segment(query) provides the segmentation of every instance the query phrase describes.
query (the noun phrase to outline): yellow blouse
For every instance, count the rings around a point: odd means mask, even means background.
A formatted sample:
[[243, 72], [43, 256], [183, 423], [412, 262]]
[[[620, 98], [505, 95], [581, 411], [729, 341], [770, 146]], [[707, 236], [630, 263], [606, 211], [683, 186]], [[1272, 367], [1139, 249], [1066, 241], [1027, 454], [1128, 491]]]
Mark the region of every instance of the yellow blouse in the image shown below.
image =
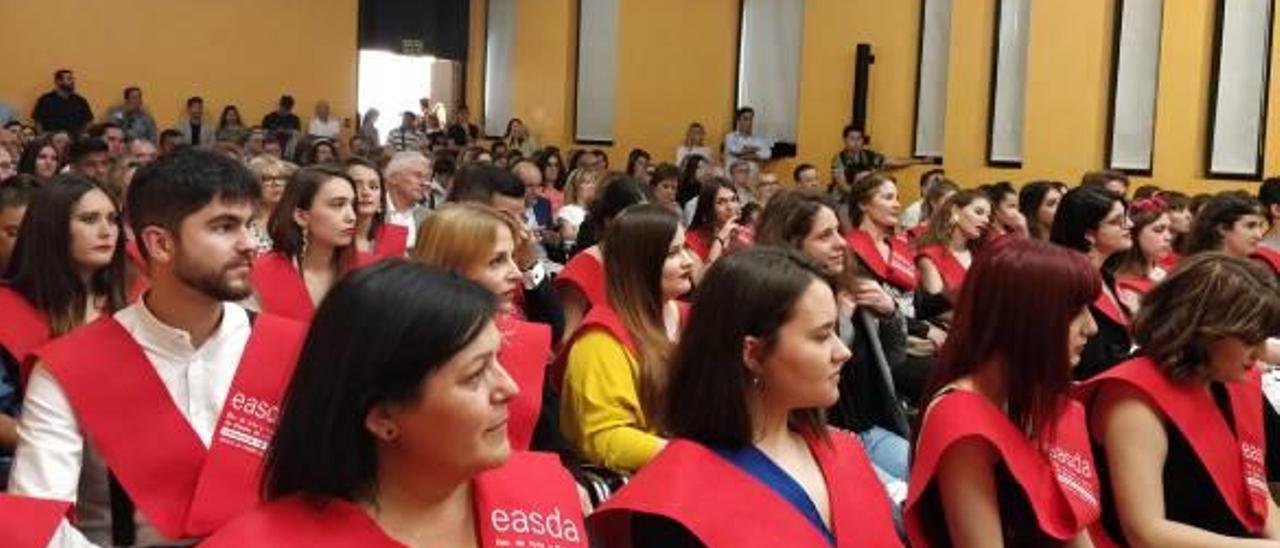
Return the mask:
[[577, 338], [569, 350], [560, 409], [560, 427], [565, 438], [590, 462], [620, 472], [633, 472], [651, 460], [665, 444], [647, 420], [638, 395], [639, 366], [636, 360], [616, 338], [604, 330], [592, 330]]

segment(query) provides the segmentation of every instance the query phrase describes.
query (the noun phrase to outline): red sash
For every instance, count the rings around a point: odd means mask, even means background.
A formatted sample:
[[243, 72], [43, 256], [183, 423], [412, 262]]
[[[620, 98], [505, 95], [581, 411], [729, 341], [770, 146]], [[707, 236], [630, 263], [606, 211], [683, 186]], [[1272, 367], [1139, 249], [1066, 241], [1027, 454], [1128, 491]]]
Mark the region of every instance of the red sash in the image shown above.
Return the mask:
[[1105, 316], [1113, 322], [1123, 327], [1128, 330], [1130, 326], [1130, 321], [1121, 304], [1109, 292], [1104, 289], [1099, 295], [1091, 307], [1099, 313]]
[[908, 243], [914, 245], [917, 240], [927, 232], [928, 228], [928, 222], [927, 221], [917, 224], [917, 225], [906, 230], [904, 235]]
[[[825, 537], [808, 519], [772, 489], [704, 446], [687, 440], [672, 440], [666, 448], [637, 474], [623, 489], [590, 516], [588, 522], [593, 534], [610, 546], [631, 546], [630, 517], [635, 512], [658, 515], [680, 523], [707, 546], [763, 547], [828, 545]], [[831, 445], [806, 435], [810, 449], [826, 480], [831, 510], [832, 531], [838, 546], [902, 547], [894, 529], [890, 502], [859, 442], [849, 432], [831, 430]]]
[[685, 232], [685, 247], [696, 254], [702, 262], [706, 262], [710, 252], [711, 243], [700, 231], [690, 230]]
[[515, 381], [520, 390], [509, 406], [508, 437], [514, 450], [528, 450], [538, 419], [541, 414], [543, 387], [547, 365], [551, 356], [551, 328], [545, 324], [526, 322], [508, 315], [500, 315], [495, 321], [503, 335], [503, 342], [498, 355], [499, 361]]
[[1269, 266], [1274, 273], [1280, 276], [1280, 251], [1265, 245], [1258, 245], [1255, 253], [1251, 255], [1251, 258], [1258, 260]]
[[171, 540], [204, 536], [256, 503], [263, 455], [278, 418], [280, 401], [296, 362], [305, 333], [304, 326], [284, 318], [262, 315], [257, 318], [221, 412], [210, 448], [206, 448], [176, 407], [142, 349], [123, 327], [111, 317], [103, 318], [39, 350], [37, 354], [63, 388], [85, 434], [149, 522]]
[[940, 245], [930, 245], [918, 250], [919, 255], [928, 258], [938, 270], [944, 283], [945, 289], [958, 291], [967, 273], [967, 269], [955, 256], [951, 251]]
[[46, 315], [33, 307], [22, 295], [6, 286], [0, 285], [0, 324], [0, 345], [16, 360], [19, 367], [19, 386], [25, 386], [33, 364], [31, 357], [34, 351], [52, 338], [51, 329]]
[[1258, 367], [1250, 370], [1246, 381], [1226, 384], [1235, 423], [1235, 435], [1218, 410], [1212, 394], [1196, 383], [1180, 383], [1170, 380], [1149, 357], [1138, 357], [1122, 363], [1084, 383], [1081, 387], [1081, 400], [1088, 402], [1095, 391], [1108, 382], [1122, 382], [1146, 395], [1187, 440], [1211, 477], [1217, 489], [1238, 520], [1252, 533], [1260, 534], [1267, 518], [1269, 494], [1266, 475], [1266, 441], [1263, 428], [1261, 377]]
[[251, 273], [251, 282], [257, 293], [260, 305], [263, 312], [306, 322], [310, 322], [315, 312], [315, 308], [302, 276], [291, 259], [277, 252], [272, 252], [259, 256], [254, 262]]
[[569, 354], [576, 340], [592, 329], [604, 330], [620, 342], [625, 349], [634, 357], [638, 356], [634, 343], [625, 327], [612, 309], [606, 304], [602, 303], [594, 306], [587, 313], [570, 339], [564, 346], [558, 357], [552, 364], [549, 380], [552, 382], [554, 390], [559, 393], [562, 387]]
[[879, 279], [890, 283], [904, 291], [911, 291], [916, 287], [917, 275], [909, 245], [903, 240], [898, 238], [889, 238], [890, 254], [887, 262], [881, 255], [870, 235], [860, 229], [853, 229], [848, 232], [846, 239], [848, 245], [870, 271]]
[[408, 228], [403, 226], [384, 222], [374, 237], [372, 254], [381, 258], [401, 258], [405, 256], [407, 248]]
[[911, 544], [916, 547], [949, 546], [944, 516], [931, 515], [932, 507], [927, 498], [937, 496], [933, 489], [934, 475], [942, 455], [955, 442], [974, 436], [984, 439], [994, 447], [1031, 504], [1040, 531], [1058, 540], [1067, 540], [1077, 535], [1100, 517], [1100, 485], [1090, 447], [1083, 406], [1070, 399], [1055, 423], [1050, 445], [1044, 451], [1010, 422], [1004, 414], [983, 397], [971, 392], [957, 390], [940, 397], [928, 412], [917, 441], [904, 516]]
[[[487, 548], [524, 546], [567, 547], [588, 547], [575, 485], [553, 454], [514, 452], [504, 466], [477, 476], [473, 485], [473, 498], [476, 510], [475, 518], [479, 545]], [[403, 548], [402, 544], [389, 537], [359, 506], [343, 500], [330, 500], [320, 505], [313, 504], [298, 496], [292, 496], [265, 504], [235, 520], [204, 543], [203, 547], [279, 546], [283, 547], [346, 546], [366, 548]]]
[[584, 251], [579, 253], [569, 260], [564, 269], [557, 275], [556, 285], [572, 286], [584, 295], [591, 306], [607, 302], [604, 267], [600, 259], [590, 253]]
[[1179, 254], [1174, 252], [1170, 252], [1159, 259], [1158, 264], [1167, 272], [1172, 272], [1178, 264], [1181, 258]]
[[72, 503], [66, 502], [0, 494], [0, 546], [11, 548], [44, 548], [48, 546], [53, 536], [63, 519], [67, 516]]

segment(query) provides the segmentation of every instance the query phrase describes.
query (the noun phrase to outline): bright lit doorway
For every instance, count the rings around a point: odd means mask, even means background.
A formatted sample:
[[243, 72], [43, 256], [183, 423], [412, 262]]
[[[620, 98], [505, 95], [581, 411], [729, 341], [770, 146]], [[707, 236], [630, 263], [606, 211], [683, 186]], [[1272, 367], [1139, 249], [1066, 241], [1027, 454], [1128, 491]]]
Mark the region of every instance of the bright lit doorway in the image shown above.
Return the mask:
[[448, 124], [447, 115], [451, 114], [461, 98], [462, 74], [462, 63], [430, 57], [404, 55], [382, 50], [361, 50], [359, 54], [357, 100], [359, 113], [362, 117], [371, 108], [377, 109], [380, 114], [375, 124], [381, 138], [385, 141], [387, 134], [401, 123], [401, 113], [408, 111], [421, 114], [420, 102], [421, 98], [429, 98], [443, 126]]

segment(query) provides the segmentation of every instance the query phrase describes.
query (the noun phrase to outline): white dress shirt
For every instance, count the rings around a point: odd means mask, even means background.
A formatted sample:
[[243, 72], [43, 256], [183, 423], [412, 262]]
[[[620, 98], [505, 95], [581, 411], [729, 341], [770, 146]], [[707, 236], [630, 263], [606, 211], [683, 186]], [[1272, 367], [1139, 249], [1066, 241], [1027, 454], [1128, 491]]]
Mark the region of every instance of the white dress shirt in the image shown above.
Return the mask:
[[339, 120], [331, 117], [328, 121], [324, 121], [314, 116], [309, 122], [308, 131], [308, 135], [332, 139], [337, 138], [340, 133], [341, 129]]
[[[110, 503], [105, 466], [85, 438], [65, 393], [53, 375], [41, 365], [34, 369], [29, 381], [18, 431], [19, 440], [9, 486], [13, 494], [75, 502], [79, 529], [95, 544], [110, 545]], [[141, 299], [117, 312], [114, 317], [138, 344], [164, 385], [172, 401], [206, 447], [210, 445], [215, 427], [251, 331], [247, 313], [236, 304], [224, 303], [222, 321], [216, 331], [198, 348], [193, 347], [187, 333], [164, 324], [150, 313]], [[141, 513], [135, 512], [138, 544], [173, 544], [179, 540], [165, 538], [147, 522]]]
[[758, 163], [771, 159], [773, 143], [771, 139], [756, 135], [746, 135], [735, 131], [727, 135], [725, 142], [725, 170], [731, 169], [734, 162], [741, 160], [741, 156], [745, 154], [744, 149], [748, 146], [756, 147], [755, 153], [757, 160], [750, 161], [754, 173], [758, 172]]

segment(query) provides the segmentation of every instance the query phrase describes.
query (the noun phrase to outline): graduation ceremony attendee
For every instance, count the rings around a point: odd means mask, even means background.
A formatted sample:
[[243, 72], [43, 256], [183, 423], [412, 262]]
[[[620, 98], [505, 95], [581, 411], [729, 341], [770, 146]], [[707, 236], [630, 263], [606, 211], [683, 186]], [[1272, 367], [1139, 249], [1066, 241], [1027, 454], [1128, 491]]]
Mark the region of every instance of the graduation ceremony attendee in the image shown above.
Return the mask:
[[951, 295], [958, 293], [967, 271], [973, 262], [976, 249], [983, 244], [991, 216], [991, 204], [985, 194], [976, 189], [967, 189], [954, 194], [943, 202], [930, 216], [925, 233], [916, 241], [917, 253], [916, 261], [920, 282], [920, 289], [933, 294], [945, 293]]
[[1103, 267], [1109, 258], [1129, 250], [1133, 245], [1125, 202], [1121, 196], [1098, 186], [1083, 186], [1072, 189], [1065, 194], [1059, 206], [1050, 237], [1051, 242], [1086, 254], [1103, 279], [1102, 288], [1095, 301], [1089, 306], [1099, 332], [1088, 340], [1078, 365], [1071, 370], [1076, 379], [1086, 379], [1127, 358], [1133, 349], [1130, 333], [1131, 317], [1115, 293], [1113, 274]]
[[255, 295], [262, 311], [304, 322], [310, 320], [317, 305], [342, 276], [351, 270], [372, 260], [371, 256], [359, 252], [354, 244], [356, 223], [356, 192], [354, 183], [346, 173], [335, 167], [313, 166], [298, 170], [290, 180], [269, 222], [268, 231], [272, 240], [272, 252], [261, 256], [254, 263], [251, 277]]
[[1115, 274], [1115, 294], [1131, 316], [1137, 313], [1143, 296], [1169, 274], [1164, 265], [1168, 255], [1172, 253], [1173, 233], [1170, 228], [1170, 218], [1163, 200], [1156, 197], [1136, 200], [1130, 204], [1129, 213], [1131, 239], [1134, 243], [1130, 249], [1116, 257]]
[[250, 296], [249, 273], [254, 247], [247, 230], [260, 192], [251, 172], [233, 160], [209, 151], [186, 148], [163, 156], [138, 172], [129, 190], [126, 212], [149, 268], [150, 288], [139, 301], [40, 348], [24, 401], [16, 460], [9, 486], [13, 494], [75, 502], [75, 527], [96, 544], [145, 545], [185, 543], [204, 536], [255, 503], [263, 449], [273, 430], [270, 411], [278, 404], [303, 336], [302, 326], [264, 313], [253, 318], [233, 302]]
[[76, 175], [63, 175], [33, 193], [9, 263], [0, 282], [0, 343], [0, 486], [7, 478], [17, 443], [17, 418], [20, 413], [23, 389], [30, 371], [34, 351], [52, 339], [65, 335], [105, 314], [112, 314], [126, 305], [123, 231], [117, 205], [96, 183]]
[[351, 157], [344, 162], [346, 173], [356, 185], [356, 247], [361, 252], [370, 253], [381, 258], [402, 257], [406, 254], [409, 232], [406, 227], [386, 222], [384, 206], [386, 202], [386, 187], [375, 164], [361, 157]]
[[1053, 222], [1063, 193], [1054, 181], [1033, 181], [1024, 185], [1018, 192], [1018, 207], [1026, 221], [1029, 236], [1038, 240], [1048, 241]]
[[1259, 255], [1258, 251], [1267, 227], [1261, 204], [1254, 198], [1244, 193], [1222, 192], [1208, 199], [1197, 212], [1193, 220], [1191, 232], [1188, 237], [1185, 255], [1218, 250], [1233, 256], [1257, 259], [1280, 277], [1280, 263], [1272, 263], [1273, 254]]
[[673, 441], [617, 494], [588, 520], [594, 532], [609, 546], [728, 546], [751, 547], [796, 546], [902, 546], [893, 527], [890, 505], [860, 444], [850, 432], [827, 428], [822, 411], [838, 399], [841, 369], [850, 354], [837, 333], [838, 311], [833, 282], [819, 265], [795, 252], [763, 246], [729, 256], [711, 267], [671, 365], [662, 425]]
[[1086, 339], [1097, 331], [1087, 307], [1101, 289], [1100, 275], [1083, 254], [1034, 239], [1018, 238], [996, 243], [973, 264], [962, 287], [950, 335], [931, 380], [914, 454], [906, 513], [907, 530], [912, 546], [1091, 546], [1086, 528], [1098, 518], [1099, 482], [1093, 470], [1083, 407], [1070, 398], [1071, 370], [1079, 361]]
[[489, 548], [519, 546], [588, 546], [575, 486], [554, 455], [514, 451], [509, 442], [510, 404], [519, 390], [498, 359], [502, 337], [493, 320], [497, 305], [491, 291], [443, 270], [393, 259], [359, 270], [339, 283], [320, 307], [307, 337], [280, 414], [278, 431], [269, 448], [262, 487], [265, 503], [219, 531], [204, 547], [331, 546], [335, 547], [474, 546]]
[[747, 230], [737, 222], [741, 206], [739, 191], [731, 181], [717, 177], [702, 185], [692, 219], [688, 226], [686, 245], [696, 256], [699, 262], [695, 270], [700, 273], [731, 250], [748, 244], [740, 240]]
[[[563, 350], [568, 355], [561, 392], [560, 426], [566, 440], [589, 462], [619, 472], [632, 472], [647, 463], [667, 443], [658, 433], [657, 413], [661, 408], [669, 353], [678, 336], [681, 312], [677, 299], [691, 290], [693, 262], [684, 246], [684, 231], [676, 214], [654, 203], [630, 207], [613, 220], [603, 245], [607, 302], [594, 305]], [[552, 382], [561, 377], [553, 372]]]
[[1090, 431], [1099, 473], [1104, 485], [1102, 527], [1098, 532], [1104, 541], [1140, 546], [1184, 547], [1221, 546], [1274, 546], [1280, 537], [1280, 517], [1267, 485], [1277, 479], [1274, 449], [1280, 418], [1261, 393], [1260, 362], [1265, 339], [1280, 331], [1280, 293], [1273, 275], [1256, 262], [1217, 252], [1206, 252], [1184, 258], [1178, 268], [1146, 295], [1134, 324], [1134, 336], [1140, 348], [1138, 355], [1087, 382], [1080, 396], [1089, 408]]
[[542, 397], [546, 367], [551, 357], [551, 326], [520, 319], [515, 300], [524, 277], [515, 262], [514, 255], [523, 233], [513, 219], [486, 206], [472, 203], [445, 204], [422, 223], [412, 256], [416, 261], [450, 270], [478, 284], [492, 292], [497, 299], [497, 314], [493, 320], [504, 336], [498, 358], [520, 388], [520, 394], [512, 399], [509, 406], [510, 414], [507, 430], [513, 449], [522, 450], [529, 449], [542, 409]]

